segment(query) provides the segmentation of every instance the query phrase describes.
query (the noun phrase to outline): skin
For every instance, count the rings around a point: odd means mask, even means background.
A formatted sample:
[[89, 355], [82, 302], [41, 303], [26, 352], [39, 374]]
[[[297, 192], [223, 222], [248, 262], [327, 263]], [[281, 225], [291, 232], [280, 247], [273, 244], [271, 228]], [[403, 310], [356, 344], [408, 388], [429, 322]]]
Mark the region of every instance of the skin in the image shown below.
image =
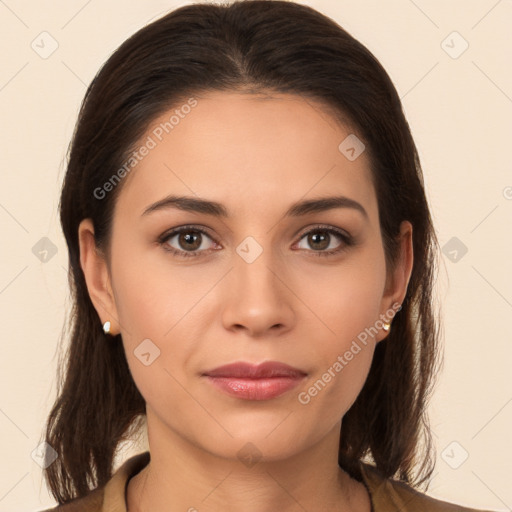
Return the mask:
[[[268, 96], [221, 92], [212, 92], [198, 97], [198, 104], [126, 177], [114, 211], [110, 261], [96, 250], [90, 218], [79, 224], [81, 262], [90, 295], [101, 322], [110, 321], [114, 335], [120, 331], [132, 377], [146, 402], [150, 464], [130, 480], [127, 489], [128, 511], [237, 511], [252, 512], [345, 510], [370, 512], [370, 502], [365, 486], [346, 475], [337, 462], [341, 420], [365, 384], [376, 345], [388, 335], [382, 328], [306, 406], [297, 400], [298, 393], [309, 389], [366, 328], [373, 326], [382, 314], [404, 299], [413, 264], [411, 223], [401, 223], [401, 257], [393, 274], [386, 270], [377, 203], [366, 152], [351, 162], [337, 148], [352, 130], [336, 122], [323, 105], [295, 95]], [[219, 392], [200, 373], [227, 363], [241, 360], [256, 363], [269, 360], [284, 362], [308, 373], [300, 386], [274, 399], [261, 401], [243, 400]], [[201, 256], [185, 258], [172, 255], [157, 240], [162, 233], [187, 223], [209, 228], [196, 252], [204, 251]], [[219, 201], [231, 214], [227, 219], [172, 208], [141, 216], [146, 207], [172, 193]], [[340, 208], [285, 219], [284, 213], [295, 201], [342, 194], [362, 204], [369, 218], [351, 208]], [[347, 231], [357, 241], [336, 255], [321, 257], [315, 253], [343, 246], [344, 241], [331, 234], [328, 248], [303, 235], [321, 223]], [[160, 355], [147, 367], [133, 354], [138, 345], [148, 337], [160, 350]], [[250, 264], [235, 251], [248, 235], [254, 238], [264, 251]], [[249, 468], [236, 453], [251, 442], [263, 457]], [[176, 235], [163, 243], [185, 252], [188, 246]], [[170, 119], [167, 112], [152, 124], [143, 141], [159, 122]]]

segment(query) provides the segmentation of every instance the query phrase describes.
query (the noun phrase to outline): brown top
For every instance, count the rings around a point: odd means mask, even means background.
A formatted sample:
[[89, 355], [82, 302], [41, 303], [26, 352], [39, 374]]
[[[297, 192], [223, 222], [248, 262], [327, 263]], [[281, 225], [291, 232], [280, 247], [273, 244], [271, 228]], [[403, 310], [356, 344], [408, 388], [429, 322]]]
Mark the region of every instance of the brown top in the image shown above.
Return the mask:
[[[363, 481], [369, 492], [372, 504], [372, 512], [492, 512], [469, 508], [436, 499], [417, 491], [405, 483], [390, 479], [383, 478], [374, 466], [360, 462]], [[40, 512], [127, 512], [126, 505], [126, 490], [129, 479], [137, 474], [150, 462], [150, 452], [146, 451], [130, 458], [124, 462], [112, 476], [105, 486], [97, 488], [84, 497], [76, 499], [66, 504]]]

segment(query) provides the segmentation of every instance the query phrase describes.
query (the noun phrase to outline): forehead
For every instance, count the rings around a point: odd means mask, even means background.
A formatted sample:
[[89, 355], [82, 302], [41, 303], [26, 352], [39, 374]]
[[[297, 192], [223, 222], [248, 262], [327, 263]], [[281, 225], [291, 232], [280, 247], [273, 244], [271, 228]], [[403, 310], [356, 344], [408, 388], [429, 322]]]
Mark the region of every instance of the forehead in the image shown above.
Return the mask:
[[355, 137], [350, 128], [340, 123], [324, 104], [297, 95], [275, 94], [271, 96], [226, 92], [211, 92], [174, 106], [153, 121], [135, 149], [147, 147], [139, 152], [139, 160], [125, 178], [116, 210], [129, 206], [130, 211], [139, 215], [149, 203], [159, 200], [168, 194], [196, 195], [226, 204], [232, 214], [248, 212], [256, 205], [277, 211], [278, 205], [288, 205], [302, 198], [329, 193], [343, 194], [365, 204], [369, 214], [376, 214], [376, 202], [367, 155], [364, 151], [355, 160], [349, 159], [343, 151], [347, 137]]

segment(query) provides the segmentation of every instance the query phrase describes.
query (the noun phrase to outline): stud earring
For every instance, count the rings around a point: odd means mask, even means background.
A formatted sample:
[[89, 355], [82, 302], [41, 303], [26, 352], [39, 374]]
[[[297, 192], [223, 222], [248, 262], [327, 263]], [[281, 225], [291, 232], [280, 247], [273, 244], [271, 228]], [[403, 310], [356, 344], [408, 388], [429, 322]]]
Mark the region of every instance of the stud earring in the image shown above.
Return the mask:
[[382, 327], [387, 333], [390, 329], [391, 324], [387, 322], [385, 322], [384, 324], [383, 322], [383, 327]]
[[103, 329], [105, 334], [110, 334], [110, 328], [111, 326], [110, 321], [106, 321], [103, 325]]

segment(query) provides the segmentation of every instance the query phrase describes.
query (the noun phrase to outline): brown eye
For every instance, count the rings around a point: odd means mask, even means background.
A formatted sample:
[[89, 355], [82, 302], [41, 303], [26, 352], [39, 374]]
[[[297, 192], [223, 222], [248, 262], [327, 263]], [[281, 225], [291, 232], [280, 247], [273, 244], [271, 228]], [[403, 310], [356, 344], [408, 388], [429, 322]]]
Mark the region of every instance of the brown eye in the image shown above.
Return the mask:
[[[327, 256], [336, 254], [354, 244], [352, 237], [332, 227], [318, 227], [303, 234], [299, 243], [304, 241], [308, 247], [298, 247], [301, 249], [306, 249], [311, 248], [308, 250], [318, 256]], [[336, 239], [341, 242], [336, 244]]]
[[315, 249], [322, 250], [327, 249], [330, 243], [331, 235], [324, 231], [315, 231], [307, 235], [307, 240], [309, 245]]
[[201, 239], [202, 235], [200, 233], [187, 231], [189, 232], [182, 232], [177, 235], [178, 244], [180, 245], [180, 248], [185, 248], [185, 250], [193, 250], [198, 249], [201, 245]]
[[[208, 251], [213, 247], [204, 247], [203, 244], [205, 237], [212, 240], [210, 236], [202, 229], [184, 226], [178, 229], [176, 229], [162, 236], [159, 241], [166, 250], [171, 252], [180, 257], [199, 256]], [[174, 243], [175, 245], [172, 244], [173, 239], [177, 239]]]

